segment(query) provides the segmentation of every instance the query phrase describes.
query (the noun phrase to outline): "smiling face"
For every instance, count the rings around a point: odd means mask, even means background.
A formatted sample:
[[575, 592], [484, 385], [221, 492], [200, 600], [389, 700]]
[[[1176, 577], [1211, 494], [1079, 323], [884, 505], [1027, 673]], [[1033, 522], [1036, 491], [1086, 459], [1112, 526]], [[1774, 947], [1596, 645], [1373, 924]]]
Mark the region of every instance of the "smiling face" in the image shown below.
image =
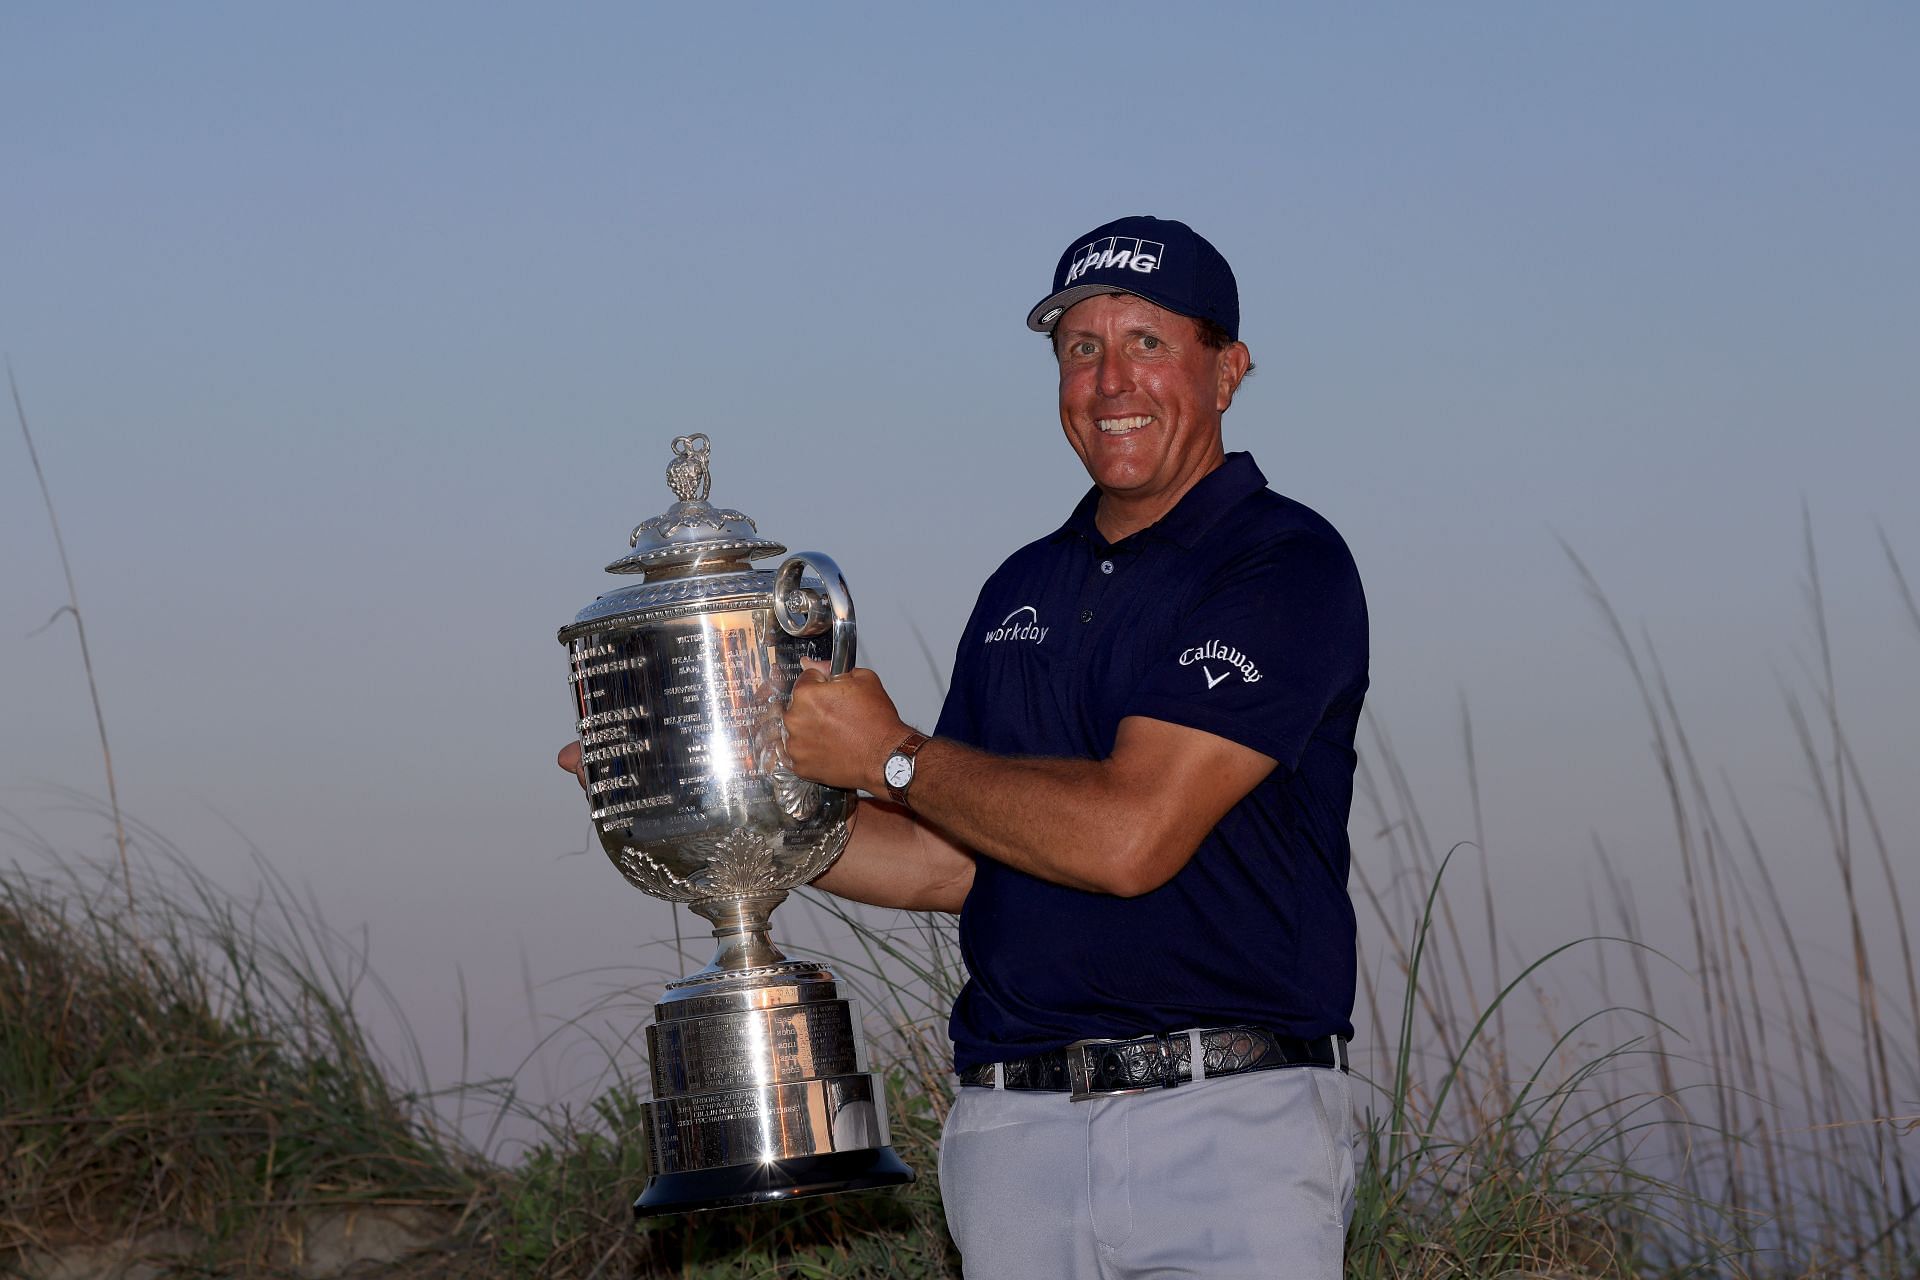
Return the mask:
[[1220, 421], [1250, 363], [1246, 346], [1236, 341], [1218, 350], [1205, 345], [1195, 321], [1130, 294], [1091, 297], [1073, 306], [1060, 320], [1053, 335], [1059, 364], [1059, 411], [1065, 434], [1102, 494], [1095, 524], [1114, 542], [1161, 519], [1195, 483], [1224, 460]]

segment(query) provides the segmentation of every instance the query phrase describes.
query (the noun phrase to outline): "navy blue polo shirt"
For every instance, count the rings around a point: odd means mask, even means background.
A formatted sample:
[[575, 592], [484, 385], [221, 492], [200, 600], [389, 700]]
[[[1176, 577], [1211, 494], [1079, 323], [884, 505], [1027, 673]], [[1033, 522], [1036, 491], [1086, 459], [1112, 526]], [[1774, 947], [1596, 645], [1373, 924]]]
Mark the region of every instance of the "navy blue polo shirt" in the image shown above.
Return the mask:
[[1277, 767], [1208, 834], [1184, 869], [1155, 891], [1128, 899], [1052, 884], [981, 855], [960, 919], [961, 948], [970, 973], [949, 1024], [959, 1069], [1054, 1048], [1082, 1038], [1139, 1036], [1195, 1026], [1253, 1023], [1302, 1038], [1352, 1033], [1356, 921], [1346, 888], [1355, 731], [1367, 683], [1367, 620], [1358, 573], [1340, 535], [1317, 513], [1270, 490], [1250, 455], [1234, 452], [1157, 524], [1110, 545], [1093, 522], [1099, 491], [1090, 491], [1060, 530], [1015, 552], [986, 583], [961, 639], [937, 733], [999, 755], [1105, 759], [1124, 717], [1142, 716], [1214, 733], [1274, 758]]

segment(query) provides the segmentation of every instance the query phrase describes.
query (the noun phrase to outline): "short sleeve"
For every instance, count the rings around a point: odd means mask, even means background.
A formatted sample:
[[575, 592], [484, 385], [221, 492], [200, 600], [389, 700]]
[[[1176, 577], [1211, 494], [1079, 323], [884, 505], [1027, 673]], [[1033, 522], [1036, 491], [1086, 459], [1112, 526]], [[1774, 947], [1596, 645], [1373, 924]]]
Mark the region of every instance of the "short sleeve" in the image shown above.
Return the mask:
[[949, 675], [948, 686], [934, 731], [935, 736], [977, 747], [981, 740], [980, 727], [973, 709], [973, 691], [976, 685], [976, 675], [972, 668], [975, 657], [974, 648], [965, 642], [965, 637], [974, 633], [981, 604], [977, 601], [962, 634]]
[[[935, 736], [970, 745], [977, 744], [980, 738], [959, 679], [950, 682], [934, 731]], [[959, 675], [956, 662], [955, 676]]]
[[1364, 693], [1367, 665], [1367, 624], [1364, 597], [1352, 557], [1337, 536], [1304, 533], [1286, 536], [1240, 553], [1199, 584], [1187, 612], [1173, 627], [1171, 643], [1149, 659], [1143, 678], [1124, 705], [1123, 716], [1142, 716], [1206, 731], [1259, 751], [1291, 770], [1330, 710]]

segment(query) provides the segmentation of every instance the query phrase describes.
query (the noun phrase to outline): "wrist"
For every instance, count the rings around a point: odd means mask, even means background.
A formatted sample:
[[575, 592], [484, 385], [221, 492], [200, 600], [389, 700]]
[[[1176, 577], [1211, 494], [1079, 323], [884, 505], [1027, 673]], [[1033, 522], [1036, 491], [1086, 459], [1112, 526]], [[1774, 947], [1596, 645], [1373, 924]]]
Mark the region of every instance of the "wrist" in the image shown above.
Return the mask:
[[917, 776], [920, 750], [931, 739], [927, 736], [902, 724], [902, 734], [894, 742], [881, 762], [879, 779], [881, 786], [872, 792], [876, 795], [885, 795], [896, 803], [910, 807], [912, 789]]

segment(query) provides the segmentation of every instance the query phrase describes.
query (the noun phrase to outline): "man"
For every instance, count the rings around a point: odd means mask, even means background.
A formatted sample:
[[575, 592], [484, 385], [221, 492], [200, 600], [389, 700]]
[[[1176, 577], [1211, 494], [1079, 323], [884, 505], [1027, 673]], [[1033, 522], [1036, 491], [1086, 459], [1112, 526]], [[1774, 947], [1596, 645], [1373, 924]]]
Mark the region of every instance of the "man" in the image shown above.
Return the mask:
[[[950, 695], [930, 742], [911, 732], [871, 672], [800, 684], [787, 720], [796, 771], [825, 783], [893, 795], [904, 807], [863, 806], [852, 846], [819, 886], [865, 902], [958, 912], [970, 977], [950, 1024], [963, 1083], [942, 1144], [941, 1183], [969, 1276], [1337, 1275], [1352, 1174], [1350, 1095], [1338, 1058], [1351, 1031], [1355, 925], [1345, 889], [1353, 736], [1366, 684], [1366, 621], [1358, 578], [1342, 540], [1319, 516], [1269, 491], [1249, 456], [1224, 453], [1221, 420], [1249, 367], [1232, 270], [1208, 242], [1180, 223], [1127, 217], [1074, 240], [1028, 325], [1051, 335], [1059, 367], [1060, 423], [1095, 485], [1060, 531], [1015, 553], [985, 586], [958, 648]], [[1087, 1039], [1140, 1040], [1122, 1049], [1062, 1051]]]
[[1249, 367], [1232, 271], [1211, 244], [1180, 223], [1132, 216], [1074, 240], [1028, 326], [1050, 335], [1058, 364], [1060, 422], [1094, 485], [1059, 531], [1014, 553], [985, 585], [959, 645], [949, 695], [931, 740], [907, 727], [873, 671], [798, 681], [785, 719], [796, 773], [891, 799], [862, 803], [846, 854], [815, 883], [843, 897], [884, 906], [957, 912], [969, 977], [949, 1024], [961, 1086], [943, 1136], [939, 1178], [968, 1276], [986, 1280], [1162, 1276], [1338, 1277], [1353, 1183], [1352, 1110], [1344, 1057], [1354, 990], [1355, 924], [1346, 886], [1354, 734], [1366, 684], [1367, 620], [1357, 573], [1341, 537], [1315, 513], [1269, 490], [1250, 456], [1224, 452], [1221, 421]]

